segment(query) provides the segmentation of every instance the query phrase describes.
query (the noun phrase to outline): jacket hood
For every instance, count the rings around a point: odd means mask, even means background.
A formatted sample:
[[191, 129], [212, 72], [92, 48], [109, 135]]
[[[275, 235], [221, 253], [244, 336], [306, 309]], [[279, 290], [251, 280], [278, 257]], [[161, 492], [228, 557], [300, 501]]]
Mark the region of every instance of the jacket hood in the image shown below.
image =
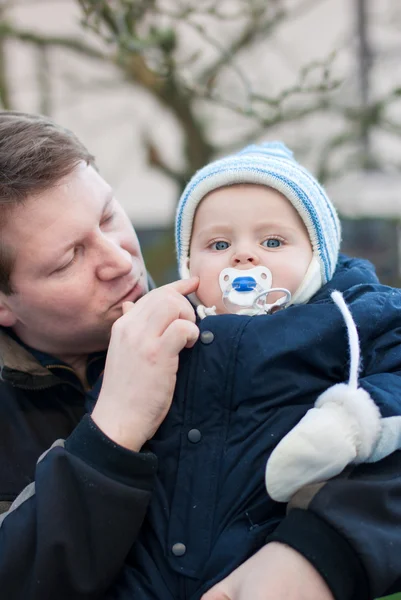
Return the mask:
[[310, 302], [312, 303], [320, 301], [331, 301], [331, 294], [335, 289], [343, 293], [353, 287], [360, 285], [380, 285], [375, 269], [374, 265], [367, 260], [359, 258], [350, 258], [344, 255], [340, 255], [335, 272], [332, 279], [319, 290], [313, 297]]

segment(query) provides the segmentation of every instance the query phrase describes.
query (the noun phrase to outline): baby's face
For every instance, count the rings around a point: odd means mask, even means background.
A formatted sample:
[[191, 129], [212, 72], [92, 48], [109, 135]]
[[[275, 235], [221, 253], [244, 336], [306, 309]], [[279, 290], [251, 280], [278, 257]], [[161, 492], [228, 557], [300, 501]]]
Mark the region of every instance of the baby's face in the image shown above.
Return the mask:
[[[248, 184], [241, 184], [218, 189], [208, 194], [199, 205], [195, 216], [190, 249], [190, 274], [201, 278], [197, 295], [202, 304], [208, 307], [215, 305], [218, 313], [227, 312], [222, 301], [222, 294], [219, 284], [219, 274], [225, 268], [230, 267], [244, 270], [259, 266], [265, 266], [271, 271], [273, 278], [272, 287], [287, 288], [293, 295], [301, 284], [312, 259], [312, 248], [306, 228], [298, 214], [289, 201], [278, 191], [264, 186]], [[271, 302], [270, 295], [267, 302]]]

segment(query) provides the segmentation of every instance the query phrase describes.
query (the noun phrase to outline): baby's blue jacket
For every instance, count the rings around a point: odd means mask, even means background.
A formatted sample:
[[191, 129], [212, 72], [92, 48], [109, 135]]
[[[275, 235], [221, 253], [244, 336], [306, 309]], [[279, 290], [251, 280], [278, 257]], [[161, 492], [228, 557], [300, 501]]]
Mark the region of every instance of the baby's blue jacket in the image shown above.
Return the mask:
[[[326, 579], [337, 598], [365, 598], [383, 595], [401, 580], [401, 504], [390, 501], [394, 493], [400, 497], [401, 475], [400, 451], [379, 464], [356, 466], [298, 501], [286, 516], [287, 506], [273, 502], [267, 495], [264, 485], [264, 471], [267, 459], [277, 444], [314, 404], [320, 394], [334, 384], [348, 381], [349, 371], [348, 337], [343, 317], [330, 297], [332, 290], [340, 290], [351, 311], [359, 332], [362, 360], [360, 382], [380, 408], [383, 417], [401, 414], [401, 291], [378, 284], [373, 268], [368, 262], [341, 256], [334, 277], [305, 305], [292, 306], [273, 315], [251, 317], [234, 315], [209, 316], [199, 322], [200, 337], [194, 348], [182, 352], [172, 408], [148, 447], [159, 459], [159, 474], [146, 521], [128, 562], [134, 565], [127, 577], [127, 585], [140, 593], [138, 598], [171, 600], [179, 598], [199, 599], [204, 591], [227, 574], [268, 541], [276, 540], [289, 544], [307, 556]], [[358, 571], [368, 584], [352, 590]]]

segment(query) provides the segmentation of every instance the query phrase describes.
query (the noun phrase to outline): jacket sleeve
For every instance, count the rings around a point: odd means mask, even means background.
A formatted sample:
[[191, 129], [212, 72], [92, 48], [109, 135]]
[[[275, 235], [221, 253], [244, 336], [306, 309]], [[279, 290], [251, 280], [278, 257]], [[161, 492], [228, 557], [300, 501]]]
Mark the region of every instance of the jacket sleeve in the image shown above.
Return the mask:
[[85, 416], [66, 442], [59, 441], [38, 460], [34, 481], [21, 493], [0, 520], [0, 581], [1, 597], [17, 600], [41, 600], [55, 598], [62, 600], [101, 599], [121, 569], [126, 556], [138, 533], [149, 503], [157, 459], [153, 454], [144, 452], [134, 453], [116, 445], [99, 430], [89, 416]]
[[[397, 451], [380, 462], [349, 467], [340, 475], [324, 483], [306, 486], [293, 497], [288, 507], [288, 515], [269, 540], [275, 539], [293, 547], [304, 555], [324, 577], [337, 600], [365, 600], [386, 595], [401, 590], [401, 451]], [[366, 306], [379, 307], [377, 311], [373, 310], [365, 325], [366, 337], [361, 325], [363, 368], [359, 383], [370, 395], [379, 407], [383, 417], [401, 415], [401, 292], [392, 289], [371, 300]]]

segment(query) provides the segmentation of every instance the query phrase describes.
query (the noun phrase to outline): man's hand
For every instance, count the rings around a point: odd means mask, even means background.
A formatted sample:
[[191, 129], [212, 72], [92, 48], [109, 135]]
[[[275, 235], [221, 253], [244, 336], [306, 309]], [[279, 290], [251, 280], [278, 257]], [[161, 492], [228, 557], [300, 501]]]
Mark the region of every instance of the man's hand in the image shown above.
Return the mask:
[[264, 547], [227, 577], [204, 594], [201, 600], [334, 600], [333, 596], [323, 579], [310, 563], [300, 554], [290, 547], [277, 542], [271, 542]]
[[101, 392], [91, 418], [105, 434], [118, 444], [132, 450], [138, 451], [147, 440], [151, 438], [164, 419], [171, 404], [175, 386], [179, 352], [185, 347], [192, 347], [198, 338], [199, 331], [195, 323], [195, 314], [191, 305], [184, 296], [195, 291], [199, 282], [197, 278], [175, 282], [152, 291], [135, 303], [124, 303], [122, 316], [113, 325]]

